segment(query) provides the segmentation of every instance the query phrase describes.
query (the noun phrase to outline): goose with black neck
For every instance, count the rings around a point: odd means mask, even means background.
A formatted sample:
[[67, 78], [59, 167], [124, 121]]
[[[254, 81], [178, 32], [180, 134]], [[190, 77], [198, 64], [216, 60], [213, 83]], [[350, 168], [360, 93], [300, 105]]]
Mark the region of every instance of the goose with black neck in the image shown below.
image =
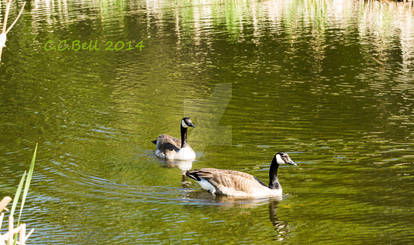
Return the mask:
[[156, 149], [155, 154], [158, 157], [162, 159], [173, 160], [193, 160], [197, 157], [195, 153], [191, 147], [187, 142], [187, 132], [189, 127], [196, 128], [189, 117], [184, 117], [181, 121], [180, 127], [181, 133], [181, 138], [180, 140], [176, 138], [166, 134], [159, 135], [156, 140], [152, 141], [156, 145]]
[[280, 152], [275, 154], [272, 160], [269, 171], [269, 185], [267, 186], [257, 178], [249, 174], [242, 172], [231, 170], [227, 170], [211, 168], [203, 168], [199, 170], [187, 171], [186, 175], [194, 180], [204, 189], [215, 195], [222, 195], [240, 197], [253, 197], [257, 198], [262, 197], [282, 197], [282, 188], [278, 179], [278, 171], [279, 165], [288, 164], [296, 166], [295, 162], [291, 160], [288, 154], [283, 152]]

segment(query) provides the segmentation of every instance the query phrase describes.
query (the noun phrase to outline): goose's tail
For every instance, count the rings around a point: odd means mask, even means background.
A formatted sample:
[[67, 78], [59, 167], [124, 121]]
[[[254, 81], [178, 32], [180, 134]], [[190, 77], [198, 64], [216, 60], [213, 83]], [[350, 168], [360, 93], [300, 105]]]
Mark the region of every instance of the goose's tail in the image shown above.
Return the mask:
[[192, 171], [192, 172], [187, 170], [185, 173], [185, 175], [192, 179], [194, 179], [196, 181], [201, 181], [200, 177], [197, 175], [197, 171], [198, 173], [197, 169], [196, 171]]

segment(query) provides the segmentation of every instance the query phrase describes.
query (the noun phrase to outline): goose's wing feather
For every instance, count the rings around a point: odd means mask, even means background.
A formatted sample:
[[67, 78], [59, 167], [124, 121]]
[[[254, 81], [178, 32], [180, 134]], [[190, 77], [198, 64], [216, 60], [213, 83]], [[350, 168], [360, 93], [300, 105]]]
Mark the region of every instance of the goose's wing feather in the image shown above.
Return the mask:
[[156, 139], [157, 149], [163, 152], [170, 151], [175, 150], [173, 151], [178, 151], [181, 147], [181, 143], [179, 139], [176, 138], [169, 135], [164, 134], [162, 135], [161, 135]]
[[231, 191], [232, 192], [241, 192], [249, 194], [254, 192], [265, 187], [263, 183], [253, 176], [249, 174], [237, 171], [231, 170], [225, 170], [210, 168], [203, 168], [203, 169], [191, 171], [187, 175], [193, 179], [198, 180], [205, 179], [215, 187], [217, 192], [220, 194], [232, 195]]

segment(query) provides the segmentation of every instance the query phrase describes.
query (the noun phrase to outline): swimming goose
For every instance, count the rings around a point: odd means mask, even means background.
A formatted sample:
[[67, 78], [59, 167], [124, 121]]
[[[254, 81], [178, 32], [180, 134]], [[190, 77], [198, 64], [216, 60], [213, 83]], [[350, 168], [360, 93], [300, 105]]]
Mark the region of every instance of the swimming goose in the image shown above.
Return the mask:
[[160, 158], [164, 159], [173, 160], [193, 160], [197, 157], [195, 153], [189, 144], [187, 144], [187, 131], [188, 127], [196, 127], [191, 121], [190, 117], [184, 117], [181, 121], [181, 141], [178, 139], [169, 135], [163, 134], [159, 136], [156, 140], [152, 141], [156, 146], [155, 155]]
[[273, 158], [269, 171], [269, 185], [267, 186], [261, 181], [252, 175], [242, 172], [231, 170], [226, 170], [211, 168], [204, 168], [199, 170], [189, 171], [185, 172], [187, 176], [197, 181], [200, 186], [214, 195], [216, 194], [239, 197], [261, 197], [282, 196], [282, 189], [277, 176], [278, 167], [282, 164], [290, 164], [296, 166], [296, 163], [291, 160], [287, 153], [279, 152]]

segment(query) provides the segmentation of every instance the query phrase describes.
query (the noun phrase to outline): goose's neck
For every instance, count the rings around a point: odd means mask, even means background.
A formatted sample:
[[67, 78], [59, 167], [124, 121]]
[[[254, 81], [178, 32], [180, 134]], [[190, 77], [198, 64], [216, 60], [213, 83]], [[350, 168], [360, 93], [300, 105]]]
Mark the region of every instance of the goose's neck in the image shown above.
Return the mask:
[[187, 128], [186, 128], [182, 126], [181, 127], [181, 148], [182, 148], [186, 145], [187, 139]]
[[281, 188], [280, 184], [278, 180], [277, 173], [279, 165], [276, 160], [276, 157], [274, 157], [271, 164], [269, 172], [269, 188], [272, 189], [279, 189]]

